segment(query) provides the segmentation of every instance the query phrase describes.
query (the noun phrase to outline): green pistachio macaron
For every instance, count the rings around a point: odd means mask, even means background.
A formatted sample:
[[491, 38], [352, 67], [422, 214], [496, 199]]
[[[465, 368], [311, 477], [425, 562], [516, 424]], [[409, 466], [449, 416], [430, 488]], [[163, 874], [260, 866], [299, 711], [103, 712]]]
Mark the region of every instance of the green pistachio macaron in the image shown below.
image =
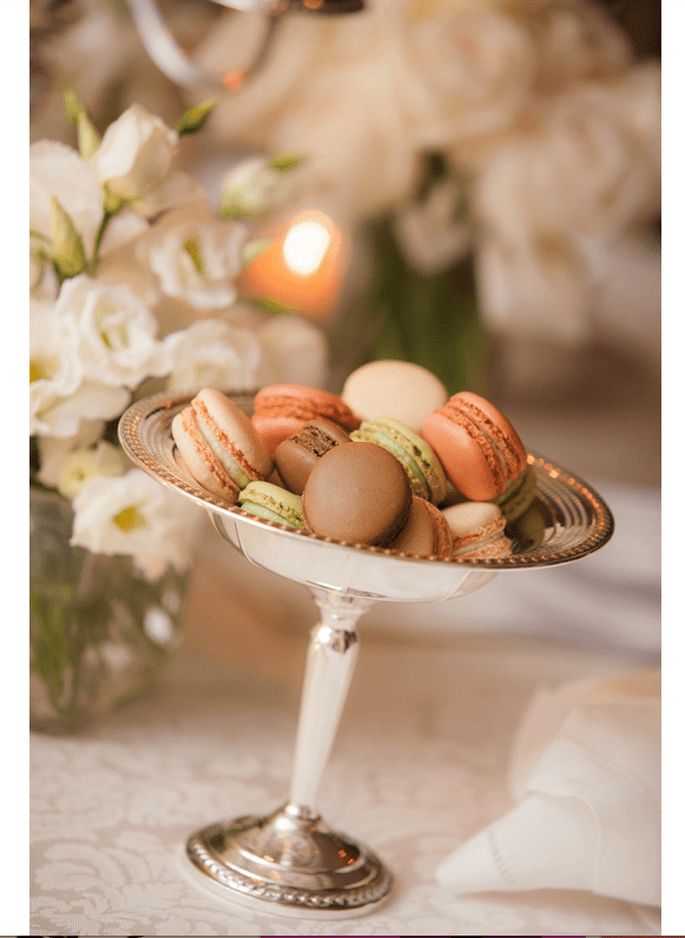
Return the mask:
[[238, 500], [240, 506], [246, 511], [256, 516], [269, 521], [286, 525], [295, 528], [302, 528], [301, 505], [301, 497], [277, 485], [264, 481], [252, 481], [239, 493]]
[[363, 441], [382, 446], [398, 459], [405, 469], [408, 476], [413, 494], [438, 506], [445, 498], [447, 490], [447, 480], [441, 464], [430, 445], [407, 425], [393, 418], [387, 417], [380, 417], [369, 421], [362, 422], [358, 430], [353, 431], [350, 435], [353, 441]]
[[515, 480], [508, 482], [504, 492], [490, 500], [499, 506], [508, 523], [515, 521], [522, 515], [531, 504], [535, 495], [535, 479], [529, 465]]

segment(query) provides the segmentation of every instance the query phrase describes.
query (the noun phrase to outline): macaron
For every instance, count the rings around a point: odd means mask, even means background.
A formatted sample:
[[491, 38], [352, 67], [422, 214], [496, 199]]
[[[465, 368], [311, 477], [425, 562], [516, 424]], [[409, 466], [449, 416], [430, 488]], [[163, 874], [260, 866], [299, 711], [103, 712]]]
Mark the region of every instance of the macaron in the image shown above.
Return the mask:
[[399, 460], [407, 473], [413, 494], [438, 505], [445, 499], [447, 488], [447, 481], [444, 470], [431, 446], [407, 425], [391, 417], [382, 416], [369, 421], [363, 421], [358, 430], [352, 432], [350, 436], [353, 441], [366, 441], [383, 447]]
[[305, 530], [318, 535], [353, 544], [385, 546], [394, 540], [404, 527], [408, 519], [412, 498], [408, 477], [398, 460], [382, 447], [366, 442], [349, 442], [335, 446], [320, 458], [310, 473], [302, 495], [302, 514]]
[[301, 500], [300, 496], [267, 481], [252, 481], [239, 493], [238, 502], [242, 508], [257, 517], [296, 528], [302, 528], [301, 505]]
[[490, 502], [478, 502], [468, 501], [446, 508], [442, 512], [449, 526], [452, 537], [452, 556], [464, 559], [486, 559], [506, 556], [511, 553], [511, 542], [504, 532], [506, 521], [499, 507]]
[[430, 370], [411, 362], [387, 359], [370, 362], [353, 371], [344, 382], [341, 398], [362, 420], [371, 420], [383, 416], [394, 418], [409, 426], [414, 432], [420, 433], [425, 418], [434, 410], [446, 403], [449, 395], [441, 381]]
[[523, 515], [531, 504], [535, 496], [535, 477], [529, 465], [516, 479], [508, 482], [503, 494], [494, 497], [491, 501], [499, 505], [509, 524]]
[[443, 513], [434, 505], [424, 499], [414, 495], [412, 501], [407, 522], [400, 534], [390, 545], [394, 550], [409, 554], [414, 554], [424, 557], [437, 557], [446, 558], [451, 555], [452, 547], [452, 537], [448, 522]]
[[290, 437], [278, 444], [274, 456], [277, 471], [282, 482], [290, 491], [301, 495], [310, 473], [319, 459], [334, 446], [344, 443], [350, 442], [350, 435], [338, 424], [321, 418], [308, 423]]
[[239, 493], [250, 481], [264, 479], [271, 473], [273, 466], [272, 458], [248, 417], [233, 401], [217, 390], [206, 388], [198, 392], [189, 404], [173, 418], [171, 430], [173, 439], [192, 477], [202, 486], [213, 494], [235, 504]]
[[505, 493], [508, 483], [517, 479], [527, 468], [526, 451], [515, 429], [508, 419], [487, 400], [472, 392], [461, 392], [452, 396], [447, 403], [435, 410], [423, 421], [422, 434], [434, 450], [452, 483], [468, 500], [487, 501]]
[[267, 385], [255, 395], [252, 423], [260, 435], [270, 453], [274, 454], [278, 444], [290, 436], [311, 420], [322, 417], [337, 423], [349, 432], [360, 425], [361, 420], [338, 396], [322, 390], [294, 384]]

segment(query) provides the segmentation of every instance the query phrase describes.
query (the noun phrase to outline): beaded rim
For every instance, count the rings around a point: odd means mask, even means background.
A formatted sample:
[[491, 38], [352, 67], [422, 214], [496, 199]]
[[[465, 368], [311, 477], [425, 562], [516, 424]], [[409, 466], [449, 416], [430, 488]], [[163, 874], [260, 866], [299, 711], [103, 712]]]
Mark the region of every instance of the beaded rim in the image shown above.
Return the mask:
[[[194, 393], [173, 394], [161, 392], [132, 404], [122, 415], [119, 425], [119, 436], [123, 447], [134, 463], [160, 482], [190, 498], [206, 509], [238, 518], [246, 523], [269, 527], [285, 537], [303, 537], [345, 548], [379, 554], [414, 563], [443, 564], [495, 570], [519, 569], [560, 564], [581, 558], [603, 546], [614, 532], [614, 521], [611, 511], [600, 495], [585, 481], [538, 454], [528, 453], [527, 460], [535, 477], [536, 498], [541, 510], [547, 517], [544, 543], [537, 547], [518, 549], [515, 543], [509, 556], [476, 560], [456, 557], [428, 557], [401, 552], [391, 548], [351, 543], [317, 535], [259, 518], [201, 488], [178, 462], [176, 449], [171, 434], [171, 423], [175, 415], [192, 400]], [[253, 392], [229, 391], [225, 393], [248, 414], [252, 413]]]

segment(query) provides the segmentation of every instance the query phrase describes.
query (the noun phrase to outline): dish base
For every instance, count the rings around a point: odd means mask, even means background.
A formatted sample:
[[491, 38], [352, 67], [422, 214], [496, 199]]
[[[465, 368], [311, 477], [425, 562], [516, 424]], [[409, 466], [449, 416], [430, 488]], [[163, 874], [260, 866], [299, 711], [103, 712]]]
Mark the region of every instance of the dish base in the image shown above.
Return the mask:
[[360, 844], [329, 830], [320, 816], [312, 816], [290, 801], [267, 817], [246, 816], [209, 825], [192, 836], [187, 843], [187, 855], [199, 871], [230, 894], [237, 902], [264, 909], [265, 903], [273, 903], [275, 914], [288, 914], [302, 918], [336, 919], [360, 916], [373, 911], [388, 898], [392, 884], [392, 876], [380, 860]]

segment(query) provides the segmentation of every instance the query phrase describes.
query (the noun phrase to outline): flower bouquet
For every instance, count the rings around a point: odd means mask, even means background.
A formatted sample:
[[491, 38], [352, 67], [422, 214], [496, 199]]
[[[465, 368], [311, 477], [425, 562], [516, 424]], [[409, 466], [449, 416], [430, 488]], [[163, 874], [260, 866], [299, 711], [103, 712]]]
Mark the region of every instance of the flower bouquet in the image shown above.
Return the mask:
[[100, 135], [73, 93], [64, 97], [78, 140], [78, 149], [56, 141], [38, 141], [31, 146], [30, 205], [31, 222], [30, 391], [31, 443], [31, 705], [33, 726], [48, 731], [74, 730], [89, 718], [143, 692], [177, 643], [196, 526], [204, 513], [129, 464], [116, 439], [117, 419], [135, 398], [163, 389], [193, 390], [205, 385], [237, 390], [254, 389], [265, 383], [298, 379], [320, 386], [327, 378], [327, 342], [320, 328], [292, 312], [273, 313], [240, 298], [238, 283], [241, 271], [263, 246], [253, 235], [252, 223], [279, 203], [288, 187], [282, 183], [297, 159], [265, 159], [227, 174], [219, 206], [211, 208], [208, 194], [194, 177], [176, 168], [183, 135], [199, 131], [211, 113], [213, 102], [201, 103], [183, 114], [175, 130], [137, 104], [130, 107]]

